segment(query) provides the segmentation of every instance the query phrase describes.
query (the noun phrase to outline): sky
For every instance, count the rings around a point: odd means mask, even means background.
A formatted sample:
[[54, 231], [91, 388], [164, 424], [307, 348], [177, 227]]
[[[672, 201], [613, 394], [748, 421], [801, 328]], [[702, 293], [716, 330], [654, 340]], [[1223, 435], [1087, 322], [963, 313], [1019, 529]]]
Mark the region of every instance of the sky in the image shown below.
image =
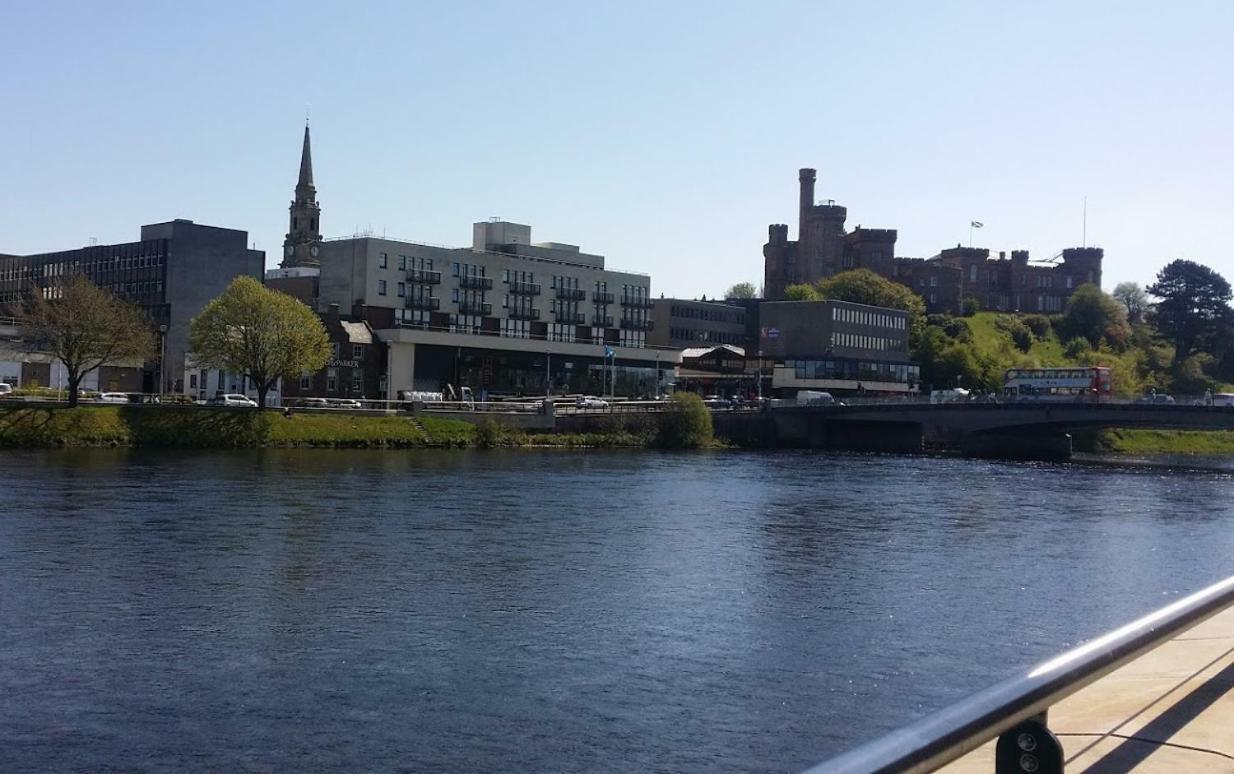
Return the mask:
[[0, 4], [0, 253], [35, 253], [138, 239], [139, 225], [177, 218], [245, 230], [273, 268], [280, 259], [306, 112], [311, 119], [314, 170], [325, 237], [367, 232], [428, 243], [467, 246], [473, 222], [495, 217], [533, 225], [533, 240], [571, 243], [606, 256], [609, 267], [651, 274], [653, 296], [713, 297], [740, 280], [760, 285], [768, 223], [787, 223], [795, 239], [798, 168], [818, 169], [816, 196], [848, 206], [848, 225], [898, 229], [899, 256], [927, 257], [969, 239], [971, 220], [981, 221], [972, 244], [1047, 258], [1086, 239], [1105, 248], [1104, 287], [1126, 280], [1148, 283], [1168, 260], [1187, 257], [1234, 277], [1229, 248], [1234, 196], [1233, 2], [1058, 2], [1016, 3], [539, 1], [511, 2], [67, 2]]

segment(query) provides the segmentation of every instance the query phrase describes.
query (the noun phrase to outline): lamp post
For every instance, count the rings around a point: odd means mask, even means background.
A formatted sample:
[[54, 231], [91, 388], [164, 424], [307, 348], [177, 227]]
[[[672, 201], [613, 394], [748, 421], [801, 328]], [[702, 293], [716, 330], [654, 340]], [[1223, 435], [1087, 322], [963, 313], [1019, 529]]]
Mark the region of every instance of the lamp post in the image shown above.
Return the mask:
[[161, 400], [164, 393], [165, 385], [165, 350], [166, 334], [169, 327], [165, 324], [161, 324], [158, 329], [160, 336], [159, 382], [159, 386], [158, 393]]

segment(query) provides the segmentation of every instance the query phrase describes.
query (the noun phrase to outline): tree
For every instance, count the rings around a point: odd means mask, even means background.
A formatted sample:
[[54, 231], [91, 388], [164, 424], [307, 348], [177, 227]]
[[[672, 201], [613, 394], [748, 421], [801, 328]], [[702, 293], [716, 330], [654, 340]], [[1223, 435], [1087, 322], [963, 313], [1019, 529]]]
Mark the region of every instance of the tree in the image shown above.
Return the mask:
[[235, 279], [223, 293], [211, 301], [190, 324], [190, 343], [196, 360], [200, 365], [247, 376], [258, 389], [258, 406], [264, 408], [268, 392], [280, 377], [291, 378], [323, 368], [330, 355], [330, 344], [324, 327], [316, 315], [300, 301], [286, 294], [268, 289], [251, 276], [240, 276]]
[[1126, 308], [1127, 316], [1130, 323], [1137, 324], [1142, 323], [1149, 307], [1149, 302], [1147, 294], [1137, 283], [1129, 281], [1120, 283], [1115, 287], [1111, 295]]
[[1130, 331], [1124, 306], [1095, 285], [1085, 284], [1076, 289], [1068, 300], [1063, 316], [1058, 323], [1057, 330], [1060, 340], [1068, 341], [1074, 338], [1084, 338], [1095, 350], [1104, 339], [1112, 346], [1120, 350], [1125, 347]]
[[108, 363], [153, 357], [157, 352], [154, 334], [146, 317], [138, 307], [95, 285], [82, 274], [74, 273], [62, 284], [34, 289], [33, 296], [17, 309], [17, 322], [28, 331], [33, 349], [50, 352], [64, 367], [67, 374], [69, 407], [78, 406], [80, 383], [85, 374]]
[[794, 285], [789, 285], [785, 290], [785, 299], [789, 301], [814, 301], [821, 300], [818, 292], [813, 285], [806, 284], [798, 284]]
[[741, 282], [735, 284], [728, 289], [725, 294], [725, 299], [741, 299], [745, 300], [757, 298], [757, 290], [753, 284], [749, 282]]
[[672, 396], [666, 409], [660, 414], [655, 443], [658, 447], [676, 449], [708, 447], [713, 441], [713, 424], [710, 412], [699, 396], [689, 392], [677, 392]]
[[1230, 322], [1231, 310], [1228, 304], [1231, 298], [1231, 286], [1221, 275], [1206, 266], [1187, 260], [1174, 260], [1159, 272], [1154, 283], [1147, 288], [1148, 294], [1160, 299], [1155, 308], [1155, 321], [1157, 329], [1175, 344], [1174, 364], [1180, 364], [1199, 348], [1211, 344]]
[[820, 297], [901, 310], [908, 313], [908, 327], [911, 343], [918, 340], [925, 326], [925, 302], [921, 297], [904, 285], [885, 278], [867, 269], [856, 269], [837, 274], [818, 283], [816, 287]]

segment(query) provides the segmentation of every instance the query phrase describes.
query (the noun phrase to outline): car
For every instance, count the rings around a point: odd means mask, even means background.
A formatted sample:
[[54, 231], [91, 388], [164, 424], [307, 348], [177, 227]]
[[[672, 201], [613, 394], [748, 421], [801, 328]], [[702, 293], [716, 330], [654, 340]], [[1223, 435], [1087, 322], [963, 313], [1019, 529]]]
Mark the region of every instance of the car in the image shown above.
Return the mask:
[[217, 395], [208, 401], [208, 405], [238, 407], [257, 407], [257, 403], [243, 394], [223, 394]]
[[130, 399], [128, 393], [116, 392], [101, 392], [93, 399], [101, 403], [125, 404], [129, 403]]
[[833, 395], [828, 392], [815, 390], [798, 390], [796, 398], [797, 405], [805, 405], [824, 406], [835, 405], [836, 401]]
[[1211, 396], [1210, 405], [1220, 407], [1234, 407], [1234, 393], [1216, 393]]
[[1137, 403], [1142, 404], [1165, 405], [1173, 404], [1176, 402], [1174, 398], [1167, 394], [1151, 394], [1143, 396], [1137, 400]]
[[581, 396], [576, 399], [575, 407], [582, 409], [602, 409], [610, 407], [608, 401], [594, 396]]
[[305, 408], [326, 408], [329, 404], [325, 398], [315, 397], [309, 397], [307, 398], [302, 398], [297, 401], [298, 405]]
[[328, 406], [334, 408], [340, 408], [359, 409], [364, 407], [359, 400], [342, 398], [330, 398], [325, 399]]
[[0, 398], [4, 398], [12, 395], [13, 389], [12, 385], [6, 383], [0, 382]]

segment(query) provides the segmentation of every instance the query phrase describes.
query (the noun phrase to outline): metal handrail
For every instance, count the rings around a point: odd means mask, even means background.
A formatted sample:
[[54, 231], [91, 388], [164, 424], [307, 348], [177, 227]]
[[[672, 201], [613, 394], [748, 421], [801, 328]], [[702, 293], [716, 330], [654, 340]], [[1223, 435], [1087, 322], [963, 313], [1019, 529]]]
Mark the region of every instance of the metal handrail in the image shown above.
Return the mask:
[[864, 772], [928, 772], [957, 759], [1026, 720], [1043, 715], [1050, 706], [1234, 604], [1234, 575], [1214, 584], [969, 697], [909, 725], [810, 769], [807, 774], [832, 774]]

